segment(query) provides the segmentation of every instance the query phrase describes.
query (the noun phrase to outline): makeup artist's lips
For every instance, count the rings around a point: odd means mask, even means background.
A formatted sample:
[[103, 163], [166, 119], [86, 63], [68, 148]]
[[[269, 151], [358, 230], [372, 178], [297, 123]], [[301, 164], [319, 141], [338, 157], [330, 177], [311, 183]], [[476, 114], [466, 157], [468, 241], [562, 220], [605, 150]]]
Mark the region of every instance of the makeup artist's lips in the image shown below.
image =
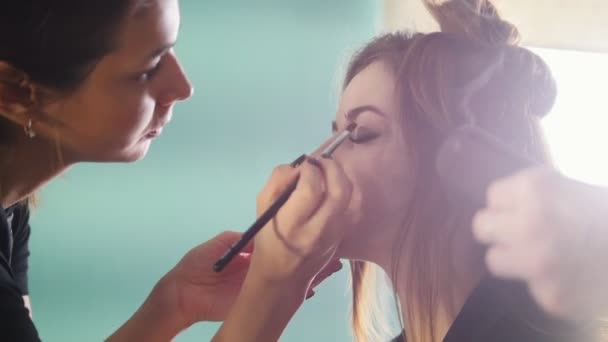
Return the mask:
[[162, 132], [162, 128], [157, 128], [159, 129], [155, 129], [146, 134], [146, 138], [150, 139], [158, 137]]
[[151, 130], [147, 133], [145, 137], [150, 139], [153, 138], [158, 137], [162, 132], [166, 124], [165, 122], [165, 124], [158, 126], [158, 127]]
[[158, 137], [162, 132], [165, 126], [169, 123], [170, 120], [170, 116], [159, 125], [155, 128], [151, 130], [147, 133], [145, 137], [150, 139], [153, 138]]

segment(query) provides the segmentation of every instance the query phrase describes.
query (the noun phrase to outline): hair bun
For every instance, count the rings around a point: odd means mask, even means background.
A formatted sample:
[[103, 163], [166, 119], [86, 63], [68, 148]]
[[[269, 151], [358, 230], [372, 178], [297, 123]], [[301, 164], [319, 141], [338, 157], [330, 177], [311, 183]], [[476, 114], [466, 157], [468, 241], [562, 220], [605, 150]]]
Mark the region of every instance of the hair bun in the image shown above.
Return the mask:
[[526, 49], [518, 47], [511, 47], [506, 49], [502, 77], [510, 87], [514, 95], [513, 102], [518, 100], [526, 104], [528, 115], [532, 115], [541, 118], [547, 115], [551, 110], [555, 102], [557, 94], [557, 87], [549, 67], [538, 55]]
[[516, 27], [512, 24], [502, 19], [494, 5], [488, 0], [423, 0], [426, 6], [440, 26], [442, 32], [458, 35], [480, 43], [492, 45], [517, 45], [520, 40], [520, 34]]

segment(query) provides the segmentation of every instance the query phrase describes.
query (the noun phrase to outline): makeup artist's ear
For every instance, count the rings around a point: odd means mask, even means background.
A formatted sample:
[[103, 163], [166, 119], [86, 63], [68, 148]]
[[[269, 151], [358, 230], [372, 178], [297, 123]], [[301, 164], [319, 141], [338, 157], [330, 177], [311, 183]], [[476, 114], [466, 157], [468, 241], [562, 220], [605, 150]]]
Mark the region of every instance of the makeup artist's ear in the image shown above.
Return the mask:
[[35, 103], [35, 89], [29, 80], [28, 76], [22, 71], [3, 61], [0, 61], [0, 115], [20, 126], [25, 126], [29, 120], [28, 115]]
[[258, 215], [265, 211], [290, 185], [299, 175], [299, 169], [295, 169], [290, 165], [280, 165], [274, 169], [270, 177], [264, 187], [258, 195], [257, 198], [257, 207]]

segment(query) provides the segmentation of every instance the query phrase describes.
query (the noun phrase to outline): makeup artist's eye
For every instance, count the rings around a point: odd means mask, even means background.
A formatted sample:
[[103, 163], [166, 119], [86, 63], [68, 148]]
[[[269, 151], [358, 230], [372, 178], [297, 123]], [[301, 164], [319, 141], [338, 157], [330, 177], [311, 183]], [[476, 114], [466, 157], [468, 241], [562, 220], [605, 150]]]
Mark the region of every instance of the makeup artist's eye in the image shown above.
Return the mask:
[[349, 139], [353, 142], [357, 144], [360, 144], [368, 142], [380, 136], [380, 134], [364, 126], [358, 126], [355, 130], [351, 135]]
[[145, 82], [150, 80], [154, 78], [160, 68], [160, 63], [151, 68], [135, 76], [139, 82]]
[[150, 68], [134, 75], [135, 80], [139, 82], [144, 83], [149, 81], [153, 79], [161, 68], [163, 63], [162, 64], [163, 60], [162, 57], [157, 63]]

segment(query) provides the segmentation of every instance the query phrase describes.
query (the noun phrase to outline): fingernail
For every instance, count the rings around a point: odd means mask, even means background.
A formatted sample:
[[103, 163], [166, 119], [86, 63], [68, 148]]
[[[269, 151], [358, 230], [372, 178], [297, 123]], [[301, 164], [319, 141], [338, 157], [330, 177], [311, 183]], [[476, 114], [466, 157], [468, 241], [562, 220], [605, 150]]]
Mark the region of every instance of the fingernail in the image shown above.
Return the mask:
[[311, 290], [307, 295], [305, 299], [307, 299], [307, 300], [314, 296], [315, 294], [315, 292]]
[[332, 159], [333, 159], [332, 155], [328, 153], [325, 153], [321, 155], [322, 158], [331, 160]]
[[243, 259], [251, 259], [252, 254], [250, 253], [239, 253], [239, 256]]
[[342, 263], [338, 263], [336, 267], [333, 268], [333, 272], [331, 273], [334, 273], [340, 271], [343, 267]]
[[302, 155], [292, 162], [290, 165], [293, 168], [295, 168], [301, 164], [306, 158], [307, 157], [306, 154], [302, 154]]
[[310, 156], [306, 157], [306, 161], [315, 166], [320, 167], [321, 167], [321, 162], [317, 159], [313, 157], [308, 157]]

